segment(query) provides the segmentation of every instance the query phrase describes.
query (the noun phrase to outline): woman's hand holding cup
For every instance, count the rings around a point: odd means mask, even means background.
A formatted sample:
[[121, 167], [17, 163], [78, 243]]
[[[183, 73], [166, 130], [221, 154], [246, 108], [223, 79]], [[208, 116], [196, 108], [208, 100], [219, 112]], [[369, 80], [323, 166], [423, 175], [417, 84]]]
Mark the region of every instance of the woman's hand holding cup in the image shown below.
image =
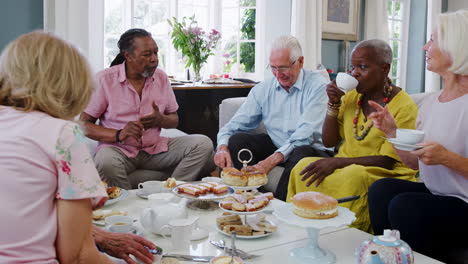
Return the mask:
[[344, 94], [344, 92], [339, 89], [337, 85], [335, 80], [332, 80], [327, 86], [326, 90], [329, 100], [332, 104], [338, 104], [341, 102], [341, 98]]

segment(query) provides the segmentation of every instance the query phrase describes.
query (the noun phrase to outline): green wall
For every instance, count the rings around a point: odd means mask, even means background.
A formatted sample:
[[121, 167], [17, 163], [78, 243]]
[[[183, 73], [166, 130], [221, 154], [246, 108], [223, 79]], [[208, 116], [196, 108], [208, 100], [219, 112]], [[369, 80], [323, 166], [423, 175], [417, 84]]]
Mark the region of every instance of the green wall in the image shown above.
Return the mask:
[[2, 7], [0, 9], [0, 23], [1, 27], [0, 34], [0, 49], [3, 49], [8, 43], [22, 34], [39, 29], [43, 29], [43, 0], [1, 0]]

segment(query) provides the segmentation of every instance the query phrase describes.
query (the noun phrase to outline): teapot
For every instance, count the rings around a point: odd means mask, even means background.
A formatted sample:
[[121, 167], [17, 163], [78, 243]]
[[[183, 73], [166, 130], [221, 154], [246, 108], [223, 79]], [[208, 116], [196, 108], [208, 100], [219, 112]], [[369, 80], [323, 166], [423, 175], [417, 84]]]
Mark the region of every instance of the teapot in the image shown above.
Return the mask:
[[150, 208], [144, 208], [140, 216], [140, 221], [143, 227], [147, 230], [152, 233], [163, 235], [169, 235], [171, 230], [162, 230], [162, 227], [169, 224], [169, 221], [173, 219], [180, 219], [187, 218], [187, 212], [185, 204], [186, 200], [184, 198], [176, 202], [172, 199], [170, 200], [164, 199], [156, 200], [152, 200]]
[[400, 235], [398, 230], [384, 230], [384, 234], [379, 236], [375, 236], [371, 239], [365, 240], [356, 251], [356, 259], [357, 264], [414, 264], [414, 256], [410, 247], [407, 243], [400, 239]]

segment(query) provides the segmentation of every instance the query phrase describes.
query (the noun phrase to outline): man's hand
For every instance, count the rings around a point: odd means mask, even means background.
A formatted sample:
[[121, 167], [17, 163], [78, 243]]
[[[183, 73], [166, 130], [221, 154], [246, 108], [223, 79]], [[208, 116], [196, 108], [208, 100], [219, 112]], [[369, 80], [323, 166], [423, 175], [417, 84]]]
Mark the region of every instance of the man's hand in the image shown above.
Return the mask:
[[216, 153], [214, 157], [214, 163], [219, 167], [222, 169], [226, 167], [232, 167], [232, 161], [229, 150], [228, 149], [226, 145], [222, 145], [220, 146], [219, 146]]
[[274, 152], [274, 153], [264, 160], [261, 161], [254, 165], [250, 166], [249, 166], [245, 169], [248, 171], [259, 171], [263, 172], [268, 175], [268, 174], [273, 168], [279, 164], [284, 161], [284, 156], [282, 153], [278, 152]]
[[120, 133], [119, 137], [120, 141], [124, 142], [129, 138], [134, 138], [137, 142], [141, 142], [141, 139], [144, 128], [142, 124], [142, 123], [136, 121], [132, 121], [127, 123]]
[[311, 163], [303, 169], [300, 173], [300, 175], [305, 175], [301, 179], [301, 181], [305, 181], [309, 179], [306, 184], [307, 187], [311, 185], [312, 183], [316, 182], [315, 187], [319, 186], [322, 181], [329, 175], [335, 171], [335, 170], [344, 167], [341, 163], [339, 158], [324, 158]]
[[129, 264], [138, 264], [128, 255], [132, 255], [145, 264], [149, 264], [153, 263], [154, 257], [148, 250], [145, 246], [155, 250], [156, 247], [153, 243], [139, 236], [133, 234], [125, 233], [121, 233], [109, 232], [99, 228], [94, 227], [93, 233], [95, 238], [95, 242], [101, 250], [110, 255], [114, 257], [119, 258], [125, 260]]
[[163, 119], [163, 115], [159, 112], [159, 109], [153, 100], [152, 106], [153, 108], [153, 113], [150, 114], [142, 117], [140, 119], [141, 124], [143, 125], [145, 129], [148, 129], [156, 127], [160, 127]]

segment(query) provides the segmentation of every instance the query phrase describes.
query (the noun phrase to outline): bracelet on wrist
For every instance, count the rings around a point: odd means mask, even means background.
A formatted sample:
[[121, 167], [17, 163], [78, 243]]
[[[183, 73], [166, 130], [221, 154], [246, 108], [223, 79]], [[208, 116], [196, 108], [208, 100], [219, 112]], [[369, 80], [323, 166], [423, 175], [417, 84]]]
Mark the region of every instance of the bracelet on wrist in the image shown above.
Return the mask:
[[329, 100], [328, 105], [328, 107], [331, 108], [335, 109], [339, 109], [341, 105], [341, 101], [340, 103], [331, 103]]
[[332, 108], [328, 108], [327, 110], [327, 114], [326, 115], [331, 117], [335, 117], [338, 116], [339, 111], [336, 109]]

